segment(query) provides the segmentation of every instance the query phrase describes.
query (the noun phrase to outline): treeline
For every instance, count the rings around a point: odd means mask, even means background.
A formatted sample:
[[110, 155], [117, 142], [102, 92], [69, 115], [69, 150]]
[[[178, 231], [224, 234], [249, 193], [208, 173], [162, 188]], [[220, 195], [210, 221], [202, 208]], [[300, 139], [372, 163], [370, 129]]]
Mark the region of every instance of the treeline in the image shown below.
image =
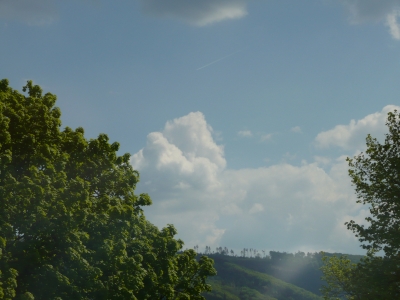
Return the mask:
[[[327, 256], [327, 257], [336, 256], [343, 256], [344, 254], [340, 253], [316, 252], [307, 252], [298, 251], [294, 253], [283, 252], [277, 251], [272, 251], [260, 250], [253, 248], [244, 248], [238, 253], [233, 250], [226, 247], [216, 247], [214, 251], [210, 246], [205, 246], [205, 250], [202, 252], [198, 245], [197, 245], [192, 248], [199, 254], [206, 255], [224, 255], [228, 256], [246, 258], [250, 258], [269, 259], [275, 261], [294, 261], [298, 260], [305, 261], [322, 261], [322, 257]], [[353, 262], [357, 262], [364, 256], [360, 255], [350, 255], [350, 260]]]
[[241, 253], [235, 253], [235, 251], [226, 247], [220, 247], [222, 246], [216, 247], [214, 251], [210, 246], [205, 246], [205, 249], [202, 253], [198, 245], [197, 245], [192, 248], [198, 253], [200, 253], [205, 255], [216, 254], [226, 255], [238, 257], [251, 257], [264, 258], [268, 256], [266, 250], [260, 250], [253, 248], [244, 248], [239, 252]]

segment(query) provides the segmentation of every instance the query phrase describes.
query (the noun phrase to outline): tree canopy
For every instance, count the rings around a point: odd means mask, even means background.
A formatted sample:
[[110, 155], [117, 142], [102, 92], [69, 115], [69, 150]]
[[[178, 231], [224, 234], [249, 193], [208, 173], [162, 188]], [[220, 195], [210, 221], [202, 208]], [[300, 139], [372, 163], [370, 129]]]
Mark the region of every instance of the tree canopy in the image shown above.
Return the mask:
[[[400, 113], [396, 111], [389, 112], [386, 123], [388, 130], [383, 144], [379, 143], [377, 139], [368, 135], [366, 140], [367, 150], [353, 158], [348, 158], [350, 176], [358, 198], [357, 202], [368, 206], [371, 215], [365, 219], [368, 225], [358, 224], [352, 220], [346, 223], [348, 229], [354, 232], [359, 239], [362, 247], [368, 251], [367, 257], [363, 259], [357, 264], [351, 264], [345, 257], [326, 259], [326, 264], [323, 268], [324, 278], [329, 284], [323, 289], [326, 299], [337, 299], [340, 295], [348, 299], [400, 299], [400, 293]], [[383, 255], [376, 255], [380, 250]]]
[[160, 230], [145, 218], [142, 206], [151, 204], [151, 198], [146, 194], [135, 195], [134, 190], [139, 180], [139, 173], [131, 168], [129, 154], [118, 156], [119, 143], [109, 143], [107, 135], [101, 134], [95, 139], [86, 140], [83, 128], [61, 130], [60, 109], [55, 106], [56, 96], [50, 93], [43, 94], [42, 89], [29, 81], [23, 89], [24, 94], [10, 88], [6, 79], [0, 81], [0, 299], [204, 299], [200, 294], [210, 289], [205, 278], [216, 274], [212, 260], [203, 255], [198, 261], [193, 250], [181, 251], [184, 242], [174, 238], [177, 232], [171, 224]]

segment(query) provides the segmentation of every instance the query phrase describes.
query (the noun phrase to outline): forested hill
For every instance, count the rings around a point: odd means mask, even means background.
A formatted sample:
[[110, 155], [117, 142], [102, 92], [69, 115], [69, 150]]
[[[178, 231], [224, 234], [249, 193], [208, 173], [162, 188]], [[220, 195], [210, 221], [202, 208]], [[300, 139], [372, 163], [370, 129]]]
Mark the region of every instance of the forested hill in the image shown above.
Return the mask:
[[[286, 253], [271, 251], [269, 256], [263, 257], [243, 257], [231, 256], [220, 254], [206, 254], [215, 261], [215, 265], [218, 275], [208, 280], [212, 287], [212, 292], [205, 294], [207, 300], [225, 299], [232, 300], [261, 300], [266, 299], [270, 300], [274, 299], [281, 300], [321, 300], [320, 289], [323, 283], [320, 278], [322, 275], [320, 268], [322, 265], [322, 253], [307, 253], [299, 252], [295, 254]], [[354, 255], [347, 255], [351, 260], [355, 262], [359, 261], [362, 256]], [[325, 255], [330, 256], [334, 255], [339, 256], [343, 254], [337, 253], [325, 253]]]

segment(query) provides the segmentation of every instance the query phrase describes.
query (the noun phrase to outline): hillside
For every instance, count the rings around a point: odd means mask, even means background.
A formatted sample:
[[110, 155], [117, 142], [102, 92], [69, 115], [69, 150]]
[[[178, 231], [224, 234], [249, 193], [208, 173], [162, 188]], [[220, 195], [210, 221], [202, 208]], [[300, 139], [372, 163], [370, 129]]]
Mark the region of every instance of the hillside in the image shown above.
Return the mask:
[[[308, 254], [301, 253], [291, 254], [270, 251], [270, 256], [263, 258], [258, 257], [254, 258], [229, 256], [220, 254], [208, 254], [208, 256], [214, 259], [218, 275], [209, 280], [213, 290], [209, 293], [205, 294], [207, 300], [225, 299], [230, 300], [270, 300], [274, 299], [279, 300], [322, 300], [319, 290], [323, 282], [319, 279], [322, 275], [320, 268], [322, 264], [322, 254], [318, 253]], [[363, 256], [349, 255], [349, 258], [356, 262]], [[329, 256], [342, 254], [334, 254], [326, 253]]]

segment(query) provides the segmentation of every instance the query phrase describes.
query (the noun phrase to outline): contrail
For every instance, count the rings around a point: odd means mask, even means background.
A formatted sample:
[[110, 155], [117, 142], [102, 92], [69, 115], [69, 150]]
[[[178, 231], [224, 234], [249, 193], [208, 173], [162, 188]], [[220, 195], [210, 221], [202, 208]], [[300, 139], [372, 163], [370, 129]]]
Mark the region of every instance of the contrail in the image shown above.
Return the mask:
[[230, 54], [219, 59], [205, 65], [195, 70], [197, 71], [207, 67], [211, 65], [227, 58], [237, 53], [243, 51], [241, 50], [234, 52]]

